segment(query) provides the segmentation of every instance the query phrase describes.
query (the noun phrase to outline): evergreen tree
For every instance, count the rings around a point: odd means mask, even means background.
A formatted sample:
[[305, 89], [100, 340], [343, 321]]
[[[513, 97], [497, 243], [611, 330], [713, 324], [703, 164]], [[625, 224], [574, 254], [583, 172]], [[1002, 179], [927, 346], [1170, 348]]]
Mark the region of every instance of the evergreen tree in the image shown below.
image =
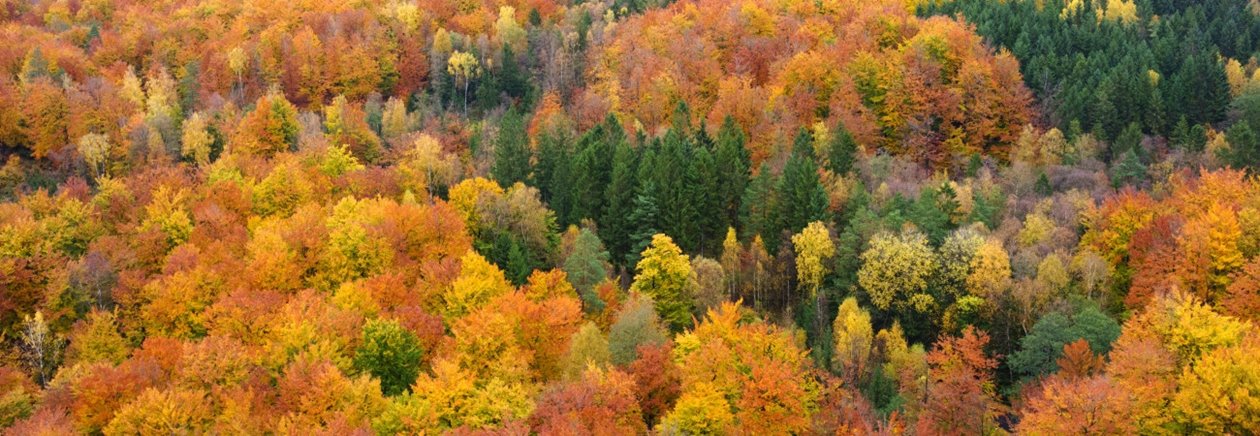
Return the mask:
[[625, 257], [626, 266], [633, 269], [638, 263], [642, 252], [651, 242], [653, 235], [658, 233], [660, 214], [656, 198], [656, 189], [653, 181], [647, 180], [640, 188], [633, 201], [633, 208], [628, 219], [630, 248]]
[[786, 164], [777, 190], [780, 194], [779, 209], [779, 225], [777, 230], [785, 230], [794, 233], [799, 231], [812, 221], [829, 221], [829, 199], [826, 191], [820, 182], [812, 150], [812, 143], [808, 131], [801, 129], [794, 142], [793, 152]]
[[[605, 190], [610, 182], [614, 143], [624, 141], [623, 133], [614, 118], [610, 116], [608, 121], [588, 131], [577, 143], [578, 150], [572, 169], [573, 176], [572, 213], [568, 221], [575, 223], [585, 218], [598, 218], [605, 205]], [[616, 127], [616, 131], [610, 132], [609, 129]]]
[[775, 188], [778, 184], [777, 180], [771, 173], [768, 164], [763, 163], [757, 175], [753, 177], [743, 195], [741, 202], [741, 221], [743, 225], [744, 234], [750, 238], [754, 235], [760, 235], [764, 240], [767, 250], [772, 252], [777, 251], [779, 238], [778, 215], [778, 193]]
[[745, 134], [729, 115], [724, 121], [717, 135], [715, 159], [716, 172], [714, 193], [722, 214], [722, 220], [728, 225], [734, 225], [738, 220], [740, 214], [741, 200], [749, 181], [751, 165], [749, 153], [745, 147]]
[[530, 151], [523, 117], [514, 106], [506, 112], [500, 123], [498, 135], [495, 144], [495, 159], [491, 172], [493, 177], [501, 186], [509, 187], [518, 182], [526, 181], [530, 172]]
[[1234, 168], [1254, 170], [1260, 162], [1260, 145], [1255, 134], [1246, 121], [1239, 121], [1232, 126], [1226, 133], [1226, 138], [1230, 145], [1229, 157], [1228, 161]]
[[1225, 119], [1226, 111], [1230, 100], [1229, 85], [1222, 66], [1218, 60], [1216, 53], [1204, 52], [1187, 58], [1174, 78], [1174, 86], [1180, 94], [1177, 106], [1192, 124], [1209, 124], [1219, 122]]
[[538, 161], [533, 173], [534, 185], [539, 188], [541, 198], [555, 213], [559, 223], [563, 226], [572, 224], [566, 220], [570, 215], [570, 199], [572, 192], [570, 137], [566, 130], [557, 129], [543, 132], [538, 137]]
[[1050, 197], [1053, 193], [1053, 188], [1045, 172], [1043, 170], [1040, 174], [1034, 186], [1034, 191], [1039, 195], [1043, 197]]
[[579, 231], [573, 251], [564, 262], [563, 269], [581, 298], [586, 313], [600, 313], [606, 305], [594, 291], [594, 286], [608, 278], [607, 262], [610, 258], [599, 238], [589, 230], [584, 228]]
[[831, 136], [829, 147], [829, 169], [834, 173], [838, 175], [846, 174], [850, 171], [855, 160], [858, 149], [856, 141], [844, 126], [843, 124], [838, 124]]
[[1136, 185], [1145, 179], [1146, 172], [1146, 168], [1134, 150], [1128, 150], [1121, 155], [1117, 164], [1113, 169], [1112, 181], [1114, 186], [1118, 188], [1127, 185]]
[[622, 141], [615, 146], [611, 174], [611, 180], [605, 191], [606, 207], [599, 222], [600, 233], [604, 238], [613, 259], [618, 263], [622, 262], [630, 251], [632, 230], [629, 217], [634, 209], [636, 199], [638, 154], [629, 143]]
[[918, 199], [911, 208], [909, 215], [912, 222], [926, 235], [933, 246], [938, 246], [943, 240], [950, 228], [950, 215], [941, 206], [950, 202], [956, 207], [957, 201], [951, 198], [947, 200], [942, 197], [940, 191], [930, 186], [926, 186], [921, 189]]
[[688, 196], [697, 211], [696, 220], [696, 225], [698, 232], [698, 243], [695, 251], [702, 253], [713, 253], [721, 243], [721, 236], [729, 224], [725, 217], [718, 191], [719, 175], [713, 155], [708, 149], [700, 147], [694, 150], [688, 174], [693, 177], [688, 186]]
[[1109, 156], [1112, 160], [1116, 160], [1125, 153], [1129, 151], [1134, 151], [1140, 157], [1145, 153], [1141, 146], [1142, 136], [1142, 132], [1140, 127], [1136, 122], [1132, 122], [1120, 133], [1112, 143], [1110, 150]]

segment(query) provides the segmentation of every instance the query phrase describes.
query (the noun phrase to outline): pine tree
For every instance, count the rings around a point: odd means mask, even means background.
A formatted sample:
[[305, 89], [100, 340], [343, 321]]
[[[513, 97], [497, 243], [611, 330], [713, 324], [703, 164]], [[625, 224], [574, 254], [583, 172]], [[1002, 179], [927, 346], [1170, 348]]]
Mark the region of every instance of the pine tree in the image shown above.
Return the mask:
[[1034, 186], [1034, 190], [1039, 196], [1048, 197], [1053, 194], [1053, 188], [1045, 172], [1043, 170], [1040, 174]]
[[772, 175], [768, 165], [763, 163], [758, 173], [750, 182], [743, 195], [741, 203], [741, 219], [746, 239], [759, 234], [767, 244], [767, 250], [773, 251], [777, 250], [779, 237], [778, 218], [778, 194], [775, 188], [778, 184], [777, 179]]
[[509, 187], [518, 182], [526, 181], [530, 172], [530, 152], [523, 117], [514, 106], [513, 109], [509, 109], [502, 119], [495, 145], [495, 160], [491, 172], [493, 177], [501, 186]]
[[621, 263], [631, 251], [631, 240], [632, 230], [629, 218], [635, 206], [637, 182], [637, 152], [627, 142], [623, 141], [615, 145], [611, 174], [611, 180], [605, 191], [607, 206], [598, 222], [600, 230], [614, 262]]
[[820, 181], [812, 150], [812, 143], [808, 131], [801, 129], [795, 140], [792, 154], [785, 166], [778, 188], [781, 198], [779, 202], [779, 229], [795, 233], [813, 221], [829, 221], [829, 200], [826, 192]]
[[749, 182], [750, 170], [750, 157], [745, 145], [745, 134], [729, 115], [724, 121], [717, 135], [715, 159], [716, 171], [714, 194], [724, 216], [723, 220], [729, 225], [735, 225], [739, 217], [742, 197]]
[[566, 226], [573, 223], [566, 221], [570, 214], [571, 207], [572, 181], [571, 171], [572, 161], [570, 147], [570, 137], [567, 131], [558, 129], [544, 132], [538, 137], [538, 161], [533, 174], [534, 185], [540, 189], [540, 198], [555, 212], [559, 225]]
[[1145, 153], [1141, 146], [1142, 138], [1142, 132], [1140, 127], [1137, 122], [1132, 122], [1119, 134], [1113, 142], [1110, 150], [1109, 155], [1112, 160], [1118, 159], [1128, 151], [1134, 151], [1140, 157]]
[[647, 180], [640, 188], [634, 199], [632, 211], [628, 219], [630, 248], [625, 257], [627, 267], [634, 268], [638, 263], [642, 252], [651, 242], [652, 236], [658, 233], [658, 224], [661, 217], [656, 198], [656, 189], [653, 181]]
[[1260, 145], [1255, 134], [1246, 121], [1239, 121], [1232, 126], [1226, 133], [1226, 138], [1230, 145], [1229, 159], [1228, 160], [1234, 168], [1254, 170], [1260, 162]]
[[1121, 155], [1118, 164], [1114, 167], [1112, 177], [1113, 185], [1117, 187], [1128, 185], [1135, 185], [1145, 180], [1146, 168], [1134, 150], [1128, 150]]
[[838, 175], [846, 174], [850, 171], [855, 160], [858, 149], [857, 144], [852, 136], [843, 124], [838, 124], [831, 136], [829, 151], [829, 169], [834, 173]]

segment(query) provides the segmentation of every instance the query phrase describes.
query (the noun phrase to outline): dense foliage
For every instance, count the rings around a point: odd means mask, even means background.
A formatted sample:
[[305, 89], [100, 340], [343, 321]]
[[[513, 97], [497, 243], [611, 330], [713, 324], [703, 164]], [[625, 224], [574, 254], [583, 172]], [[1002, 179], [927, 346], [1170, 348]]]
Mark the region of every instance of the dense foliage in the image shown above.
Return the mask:
[[7, 434], [410, 434], [455, 433], [624, 434], [1073, 434], [1260, 433], [1260, 327], [1260, 101], [1260, 5], [1243, 0], [869, 0], [554, 0], [244, 1], [0, 1], [0, 195], [0, 424]]

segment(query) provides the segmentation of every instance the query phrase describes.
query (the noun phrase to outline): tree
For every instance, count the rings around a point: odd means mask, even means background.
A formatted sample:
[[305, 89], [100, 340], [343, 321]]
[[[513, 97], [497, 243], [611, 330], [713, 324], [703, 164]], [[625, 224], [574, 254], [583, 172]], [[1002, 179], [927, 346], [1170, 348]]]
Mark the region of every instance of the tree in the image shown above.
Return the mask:
[[866, 251], [861, 254], [862, 265], [858, 273], [858, 282], [875, 306], [882, 310], [889, 310], [895, 303], [899, 306], [907, 305], [921, 312], [935, 304], [932, 297], [927, 293], [929, 279], [936, 268], [935, 257], [924, 235], [913, 230], [905, 230], [896, 235], [885, 233], [879, 234], [872, 238]]
[[683, 254], [670, 237], [662, 234], [657, 234], [652, 237], [651, 245], [642, 252], [642, 259], [636, 266], [636, 275], [630, 288], [631, 292], [638, 292], [651, 297], [663, 320], [675, 331], [679, 331], [691, 325], [695, 294], [697, 285], [689, 261], [689, 256]]
[[130, 350], [125, 340], [119, 332], [116, 315], [112, 312], [94, 310], [83, 320], [77, 323], [71, 335], [66, 355], [68, 364], [106, 362], [116, 365], [126, 358]]
[[449, 321], [467, 314], [480, 307], [495, 297], [512, 291], [512, 287], [501, 270], [474, 251], [470, 250], [460, 258], [461, 267], [459, 275], [442, 296], [443, 303], [442, 312], [445, 318]]
[[1173, 413], [1180, 427], [1190, 431], [1220, 434], [1253, 434], [1260, 431], [1260, 405], [1256, 402], [1254, 393], [1260, 390], [1260, 362], [1255, 357], [1260, 354], [1260, 342], [1254, 336], [1235, 346], [1219, 348], [1205, 355], [1194, 365], [1186, 368], [1180, 379], [1180, 388], [1173, 400]]
[[1111, 343], [1120, 336], [1120, 327], [1118, 323], [1094, 307], [1088, 306], [1066, 315], [1058, 312], [1051, 312], [1041, 317], [1033, 326], [1029, 333], [1020, 340], [1021, 349], [1008, 357], [1008, 364], [1015, 373], [1030, 377], [1037, 377], [1047, 375], [1059, 369], [1056, 362], [1062, 356], [1064, 346], [1080, 339], [1087, 340], [1092, 351], [1100, 355], [1105, 355], [1111, 348]]
[[563, 268], [569, 280], [582, 298], [583, 305], [587, 313], [596, 313], [603, 310], [605, 302], [601, 301], [594, 291], [595, 285], [607, 279], [610, 271], [609, 261], [610, 255], [604, 248], [598, 236], [590, 230], [584, 228], [579, 231], [572, 253], [565, 259]]
[[622, 366], [629, 365], [640, 357], [639, 350], [643, 347], [657, 346], [668, 342], [667, 333], [663, 327], [651, 300], [640, 295], [633, 295], [620, 309], [610, 329], [608, 342], [611, 360], [614, 364]]
[[1238, 121], [1225, 134], [1230, 147], [1227, 161], [1235, 168], [1244, 169], [1254, 169], [1260, 162], [1260, 139], [1258, 139], [1247, 121]]
[[70, 142], [67, 131], [70, 108], [64, 92], [61, 88], [55, 85], [47, 78], [40, 78], [26, 86], [26, 93], [22, 106], [25, 129], [32, 155], [36, 158], [44, 158], [60, 150]]
[[53, 378], [61, 362], [62, 352], [65, 347], [65, 340], [55, 333], [51, 331], [41, 311], [36, 311], [33, 316], [29, 315], [24, 316], [21, 328], [20, 343], [19, 343], [23, 361], [32, 375], [40, 386], [46, 386]]
[[264, 156], [271, 156], [278, 152], [294, 150], [297, 144], [299, 128], [296, 108], [279, 93], [271, 93], [262, 97], [256, 102], [255, 107], [240, 123], [233, 143], [246, 153]]
[[639, 191], [634, 198], [633, 205], [627, 223], [630, 230], [629, 237], [629, 250], [626, 254], [625, 262], [627, 267], [636, 268], [639, 263], [644, 252], [654, 240], [654, 235], [659, 234], [660, 210], [657, 203], [655, 185], [650, 181], [639, 187]]
[[820, 182], [808, 132], [802, 129], [798, 136], [791, 156], [786, 164], [777, 190], [780, 196], [779, 207], [780, 228], [796, 233], [812, 221], [825, 221], [829, 219], [829, 199], [825, 189]]
[[819, 221], [813, 221], [802, 230], [791, 238], [796, 252], [796, 265], [797, 277], [801, 287], [805, 288], [811, 295], [817, 295], [828, 272], [829, 261], [835, 253], [835, 247], [831, 240], [828, 229]]
[[779, 227], [779, 193], [776, 189], [777, 182], [772, 174], [768, 165], [763, 163], [756, 176], [752, 178], [743, 194], [741, 201], [741, 221], [744, 234], [759, 236], [768, 244], [766, 249], [777, 249], [781, 227]]
[[607, 367], [611, 359], [609, 341], [593, 322], [587, 321], [570, 340], [568, 350], [564, 358], [562, 373], [565, 380], [579, 380], [591, 369], [601, 370]]
[[1141, 161], [1136, 152], [1132, 150], [1128, 150], [1120, 155], [1118, 161], [1119, 163], [1113, 167], [1112, 174], [1113, 186], [1120, 187], [1127, 185], [1137, 185], [1144, 181], [1146, 177], [1146, 167]]
[[471, 53], [455, 50], [449, 57], [446, 71], [453, 76], [456, 82], [456, 86], [462, 86], [463, 90], [463, 111], [465, 116], [467, 116], [468, 89], [472, 81], [480, 76], [482, 70], [479, 61]]
[[204, 392], [198, 390], [179, 388], [163, 389], [149, 388], [119, 410], [115, 417], [103, 431], [105, 435], [144, 434], [198, 433], [208, 431], [213, 418], [213, 412]]
[[364, 325], [361, 342], [355, 353], [354, 366], [361, 371], [368, 373], [380, 380], [382, 393], [388, 396], [394, 396], [410, 389], [418, 374], [424, 352], [415, 334], [407, 330], [394, 320], [379, 319], [369, 321]]
[[1004, 247], [997, 240], [989, 240], [979, 246], [971, 260], [970, 267], [971, 271], [966, 280], [967, 288], [971, 295], [982, 297], [994, 303], [1010, 285], [1011, 275], [1010, 259]]
[[1016, 431], [1027, 434], [1133, 434], [1136, 430], [1129, 412], [1130, 406], [1122, 391], [1117, 388], [1113, 380], [1105, 376], [1096, 376], [1081, 378], [1064, 378], [1054, 377], [1045, 382], [1041, 393], [1030, 400]]
[[810, 374], [810, 362], [805, 352], [797, 347], [790, 334], [759, 320], [742, 323], [738, 303], [728, 303], [709, 311], [704, 320], [694, 330], [678, 335], [674, 355], [681, 371], [682, 393], [674, 410], [664, 418], [661, 425], [667, 428], [690, 433], [721, 432], [731, 428], [743, 429], [759, 434], [775, 431], [802, 432], [808, 428], [811, 416], [817, 407], [819, 385]]
[[530, 152], [523, 117], [514, 106], [504, 116], [499, 125], [499, 131], [495, 145], [495, 158], [492, 173], [496, 181], [502, 186], [510, 186], [518, 182], [523, 182], [528, 179], [530, 172]]
[[625, 373], [615, 370], [590, 369], [584, 372], [577, 381], [550, 389], [542, 395], [530, 419], [532, 430], [540, 434], [560, 434], [567, 433], [590, 434], [643, 434], [648, 431], [641, 415], [639, 404], [636, 400], [634, 379]]
[[998, 362], [985, 354], [984, 348], [989, 342], [988, 333], [978, 332], [972, 327], [967, 327], [959, 337], [947, 337], [940, 340], [926, 358], [931, 367], [926, 400], [915, 426], [919, 434], [986, 434], [996, 429], [996, 419], [1001, 407], [995, 397], [992, 373]]
[[196, 112], [184, 122], [181, 140], [181, 152], [182, 156], [200, 166], [208, 164], [212, 156], [212, 147], [214, 143], [214, 138], [208, 130], [209, 125], [202, 113]]
[[848, 383], [857, 384], [864, 381], [869, 368], [870, 355], [873, 342], [873, 333], [870, 314], [866, 310], [859, 307], [855, 298], [849, 297], [842, 302], [834, 321], [833, 330], [835, 344], [832, 359], [832, 369], [839, 372]]
[[501, 43], [521, 48], [525, 40], [526, 32], [515, 19], [516, 9], [510, 6], [500, 6], [498, 13], [498, 17], [495, 23], [496, 34], [495, 35]]
[[716, 150], [714, 154], [716, 173], [717, 177], [714, 181], [714, 195], [726, 223], [733, 225], [739, 219], [741, 207], [741, 200], [749, 180], [751, 165], [749, 154], [745, 145], [746, 139], [743, 130], [738, 126], [733, 118], [728, 116], [724, 119], [716, 139]]
[[858, 145], [852, 136], [843, 124], [839, 124], [831, 134], [829, 146], [828, 167], [834, 174], [841, 175], [847, 174], [851, 169], [856, 157], [858, 150]]
[[79, 138], [77, 147], [80, 154], [88, 165], [93, 175], [98, 177], [104, 173], [106, 164], [109, 156], [110, 146], [108, 136], [96, 133], [88, 133]]

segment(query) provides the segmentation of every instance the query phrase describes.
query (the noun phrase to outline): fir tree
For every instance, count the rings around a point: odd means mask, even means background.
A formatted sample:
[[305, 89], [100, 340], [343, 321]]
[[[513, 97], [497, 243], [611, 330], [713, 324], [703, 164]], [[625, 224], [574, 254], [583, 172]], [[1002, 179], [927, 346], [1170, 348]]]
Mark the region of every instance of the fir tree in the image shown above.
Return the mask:
[[498, 135], [495, 144], [495, 159], [491, 172], [493, 177], [501, 186], [509, 187], [518, 182], [525, 182], [530, 172], [530, 153], [524, 120], [522, 116], [514, 106], [504, 116], [500, 123]]
[[832, 134], [829, 146], [829, 169], [834, 173], [838, 175], [846, 174], [850, 171], [855, 160], [858, 147], [856, 142], [852, 136], [842, 124], [839, 124]]
[[829, 200], [826, 192], [819, 179], [815, 162], [809, 133], [802, 128], [794, 141], [793, 152], [785, 166], [778, 188], [781, 198], [779, 205], [779, 230], [786, 230], [792, 233], [797, 232], [811, 221], [829, 221]]

